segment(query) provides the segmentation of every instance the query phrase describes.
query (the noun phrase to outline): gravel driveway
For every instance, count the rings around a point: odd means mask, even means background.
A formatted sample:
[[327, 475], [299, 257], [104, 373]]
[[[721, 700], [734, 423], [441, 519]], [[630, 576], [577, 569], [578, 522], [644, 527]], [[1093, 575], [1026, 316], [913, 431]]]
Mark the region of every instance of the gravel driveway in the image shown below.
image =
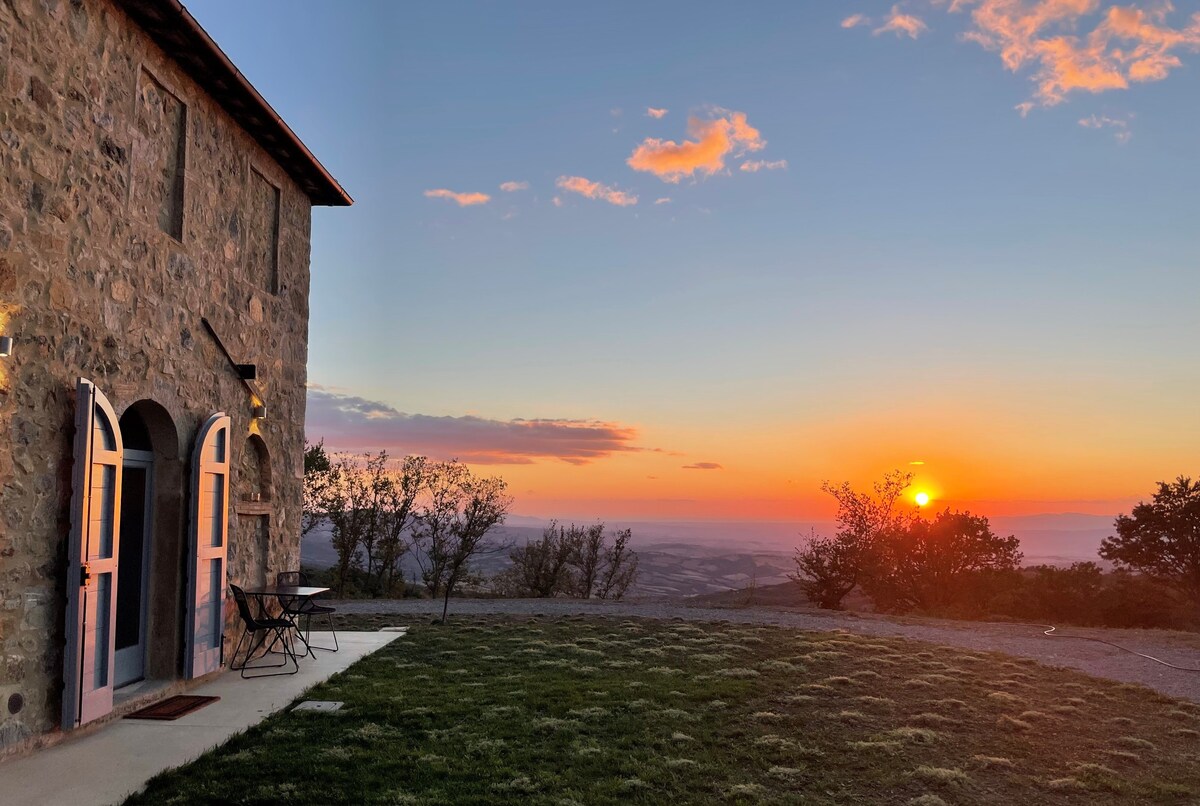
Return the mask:
[[[1067, 667], [1118, 681], [1142, 684], [1163, 693], [1200, 702], [1200, 637], [1193, 634], [1154, 630], [1108, 630], [1065, 627], [1059, 632], [1101, 638], [1181, 666], [1196, 668], [1197, 672], [1176, 670], [1092, 641], [1045, 637], [1037, 626], [919, 619], [897, 619], [847, 613], [794, 611], [761, 607], [739, 608], [690, 607], [679, 603], [643, 602], [610, 602], [556, 599], [510, 600], [500, 599], [452, 599], [450, 614], [502, 614], [555, 616], [580, 614], [619, 617], [679, 618], [694, 621], [722, 621], [785, 626], [811, 630], [843, 630], [866, 635], [903, 637], [978, 650], [991, 650], [1031, 658], [1050, 666]], [[409, 617], [441, 615], [441, 602], [417, 599], [397, 600], [347, 600], [336, 603], [342, 613], [390, 613]]]

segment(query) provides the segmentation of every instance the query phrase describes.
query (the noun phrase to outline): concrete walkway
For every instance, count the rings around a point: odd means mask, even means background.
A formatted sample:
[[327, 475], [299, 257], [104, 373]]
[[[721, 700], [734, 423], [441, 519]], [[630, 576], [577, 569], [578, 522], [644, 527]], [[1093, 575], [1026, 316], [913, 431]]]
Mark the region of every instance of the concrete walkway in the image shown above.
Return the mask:
[[[174, 721], [120, 719], [94, 732], [0, 764], [0, 802], [7, 806], [54, 806], [61, 803], [76, 806], [108, 806], [122, 802], [129, 795], [141, 789], [150, 778], [162, 771], [185, 764], [285, 707], [308, 689], [402, 636], [402, 632], [340, 632], [340, 652], [316, 652], [317, 658], [302, 659], [298, 674], [244, 681], [236, 672], [228, 672], [185, 693], [218, 696], [222, 699]], [[313, 632], [314, 644], [331, 644], [330, 635]]]

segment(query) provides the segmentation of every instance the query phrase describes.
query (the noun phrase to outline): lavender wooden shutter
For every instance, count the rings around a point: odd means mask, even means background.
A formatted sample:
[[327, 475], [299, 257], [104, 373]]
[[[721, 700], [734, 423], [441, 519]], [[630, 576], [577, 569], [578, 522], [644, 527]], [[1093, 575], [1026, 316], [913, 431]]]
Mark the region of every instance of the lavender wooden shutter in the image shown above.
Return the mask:
[[186, 633], [186, 673], [188, 677], [197, 677], [217, 670], [221, 667], [225, 601], [230, 453], [230, 418], [222, 412], [211, 416], [198, 433], [193, 456], [189, 567], [189, 618]]
[[69, 730], [112, 711], [117, 579], [122, 468], [122, 443], [118, 419], [106, 397], [89, 380], [80, 378], [77, 383], [77, 398], [70, 542], [68, 553], [66, 636], [62, 725]]

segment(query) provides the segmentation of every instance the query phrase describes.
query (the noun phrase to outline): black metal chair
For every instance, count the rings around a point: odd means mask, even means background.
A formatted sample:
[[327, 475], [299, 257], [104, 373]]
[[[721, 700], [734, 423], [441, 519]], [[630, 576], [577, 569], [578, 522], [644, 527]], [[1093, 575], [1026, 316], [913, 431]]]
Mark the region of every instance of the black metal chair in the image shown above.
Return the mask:
[[[339, 651], [339, 646], [334, 619], [336, 608], [318, 603], [309, 598], [298, 601], [289, 597], [280, 597], [280, 603], [286, 613], [294, 618], [304, 617], [304, 635], [302, 639], [308, 648], [334, 652]], [[312, 645], [309, 639], [311, 631], [311, 623], [313, 616], [323, 616], [327, 617], [334, 642], [334, 647]], [[286, 571], [277, 573], [276, 586], [309, 586], [308, 576], [302, 571]]]
[[[286, 618], [255, 615], [249, 604], [247, 595], [241, 587], [230, 584], [244, 628], [231, 658], [230, 669], [240, 671], [242, 677], [247, 679], [294, 674], [299, 671], [297, 656], [289, 638], [292, 622]], [[284, 657], [280, 664], [263, 664], [248, 666], [255, 653], [263, 647], [268, 638], [272, 639], [264, 651], [262, 657], [276, 652], [275, 647], [281, 644]], [[263, 674], [247, 674], [247, 670], [272, 669], [285, 667], [290, 662], [294, 667], [292, 671], [271, 672]], [[245, 658], [239, 667], [235, 661], [246, 637], [250, 638]]]

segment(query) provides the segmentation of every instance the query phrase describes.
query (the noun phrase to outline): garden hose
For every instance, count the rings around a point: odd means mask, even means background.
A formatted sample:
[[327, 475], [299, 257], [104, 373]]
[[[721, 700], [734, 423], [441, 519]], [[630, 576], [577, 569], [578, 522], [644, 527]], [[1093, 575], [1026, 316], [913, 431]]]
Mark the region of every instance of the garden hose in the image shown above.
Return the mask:
[[1103, 639], [1088, 636], [1071, 634], [1060, 634], [1056, 632], [1057, 626], [1041, 624], [1043, 625], [1028, 625], [1045, 628], [1043, 634], [1052, 638], [1074, 639], [1097, 642], [1157, 663], [1172, 669], [1190, 672], [1200, 672], [1200, 668], [1179, 666], [1147, 654], [1142, 653]]

